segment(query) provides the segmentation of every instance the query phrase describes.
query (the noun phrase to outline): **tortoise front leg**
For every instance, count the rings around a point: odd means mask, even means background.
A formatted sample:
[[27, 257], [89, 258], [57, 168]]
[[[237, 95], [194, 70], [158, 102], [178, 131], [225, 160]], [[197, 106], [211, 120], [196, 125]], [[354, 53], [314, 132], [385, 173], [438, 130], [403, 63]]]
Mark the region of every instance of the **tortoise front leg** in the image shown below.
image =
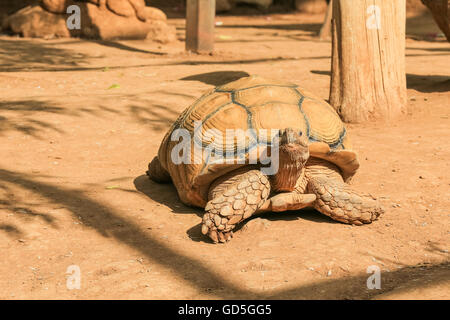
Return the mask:
[[262, 174], [260, 170], [250, 170], [246, 169], [245, 171], [239, 170], [230, 173], [218, 179], [211, 187], [209, 194], [210, 201], [208, 201], [203, 218], [202, 233], [207, 235], [216, 243], [229, 241], [233, 235], [232, 231], [236, 225], [254, 214], [266, 201], [270, 193], [270, 184], [266, 176]]
[[333, 165], [323, 161], [323, 164], [316, 162], [313, 166], [307, 167], [308, 186], [307, 187], [308, 191], [316, 195], [317, 199], [314, 203], [314, 208], [320, 212], [338, 221], [350, 224], [360, 225], [370, 223], [378, 218], [385, 211], [380, 203], [371, 195], [362, 193], [355, 190], [344, 182], [337, 168]]

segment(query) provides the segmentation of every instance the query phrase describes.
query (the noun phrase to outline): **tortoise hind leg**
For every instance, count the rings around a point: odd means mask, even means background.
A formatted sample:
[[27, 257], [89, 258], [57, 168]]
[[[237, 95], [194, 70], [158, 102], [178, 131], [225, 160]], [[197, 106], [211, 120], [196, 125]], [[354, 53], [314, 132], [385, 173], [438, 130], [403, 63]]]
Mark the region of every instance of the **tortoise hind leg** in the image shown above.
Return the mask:
[[233, 235], [232, 231], [237, 224], [253, 215], [266, 201], [270, 193], [270, 184], [266, 176], [262, 174], [260, 170], [247, 170], [240, 170], [234, 171], [220, 178], [213, 183], [210, 189], [208, 200], [203, 218], [202, 233], [207, 235], [216, 243], [229, 241]]
[[325, 161], [318, 160], [307, 167], [308, 187], [309, 192], [316, 194], [317, 198], [314, 204], [314, 208], [320, 212], [338, 221], [350, 224], [360, 225], [370, 223], [378, 218], [385, 211], [378, 201], [370, 195], [356, 191], [343, 181], [338, 169], [333, 165]]
[[149, 169], [146, 173], [149, 177], [152, 180], [159, 183], [171, 182], [171, 178], [169, 173], [163, 168], [158, 158], [159, 157], [154, 157], [154, 158], [150, 164], [149, 162], [148, 169]]

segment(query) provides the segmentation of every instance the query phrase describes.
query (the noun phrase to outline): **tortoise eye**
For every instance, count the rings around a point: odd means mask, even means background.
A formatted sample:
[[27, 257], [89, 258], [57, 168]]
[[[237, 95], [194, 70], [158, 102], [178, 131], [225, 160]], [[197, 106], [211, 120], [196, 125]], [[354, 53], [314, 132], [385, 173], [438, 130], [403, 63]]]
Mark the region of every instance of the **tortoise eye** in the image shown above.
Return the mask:
[[300, 130], [298, 134], [300, 135], [298, 136], [302, 136], [303, 132]]

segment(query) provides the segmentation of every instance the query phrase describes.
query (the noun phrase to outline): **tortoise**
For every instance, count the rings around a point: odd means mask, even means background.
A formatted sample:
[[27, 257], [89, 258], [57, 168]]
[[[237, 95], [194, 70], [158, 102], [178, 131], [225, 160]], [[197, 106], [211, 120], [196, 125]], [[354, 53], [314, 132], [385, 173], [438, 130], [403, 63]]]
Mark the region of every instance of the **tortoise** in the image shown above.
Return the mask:
[[[294, 84], [271, 80], [256, 76], [249, 76], [218, 87], [202, 96], [179, 116], [163, 139], [158, 154], [149, 164], [147, 174], [153, 180], [160, 183], [172, 181], [182, 202], [190, 206], [202, 207], [205, 211], [202, 221], [202, 233], [207, 235], [215, 242], [226, 242], [232, 238], [235, 226], [253, 215], [267, 211], [280, 212], [311, 207], [337, 221], [355, 225], [367, 224], [377, 219], [384, 211], [378, 200], [371, 195], [354, 190], [348, 183], [359, 167], [356, 153], [352, 149], [347, 130], [336, 112], [327, 102]], [[275, 131], [278, 144], [271, 138], [263, 139], [250, 134], [245, 139], [244, 143], [235, 139], [214, 139], [232, 129], [252, 132]], [[205, 151], [218, 149], [233, 155], [242, 154], [244, 161], [217, 161], [212, 151], [207, 158], [195, 153], [195, 148]], [[278, 170], [269, 174], [264, 173], [263, 154], [278, 153]], [[173, 134], [185, 130], [185, 146], [189, 146], [181, 153], [180, 142]], [[190, 161], [174, 161], [173, 155], [182, 154]], [[256, 147], [264, 149], [266, 153], [255, 151]], [[215, 136], [208, 135], [208, 130], [216, 132]], [[201, 120], [201, 127], [195, 125]], [[204, 138], [198, 138], [199, 133]]]

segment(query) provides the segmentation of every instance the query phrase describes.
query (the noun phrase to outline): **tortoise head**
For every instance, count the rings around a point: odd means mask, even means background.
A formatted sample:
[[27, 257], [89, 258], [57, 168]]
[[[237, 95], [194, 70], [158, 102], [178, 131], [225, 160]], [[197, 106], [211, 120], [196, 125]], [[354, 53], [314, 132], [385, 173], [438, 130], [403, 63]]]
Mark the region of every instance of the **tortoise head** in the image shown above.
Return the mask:
[[291, 128], [287, 128], [285, 129], [279, 130], [279, 137], [280, 163], [281, 165], [283, 161], [294, 164], [298, 167], [303, 167], [308, 159], [309, 155], [308, 141], [306, 137], [302, 131], [297, 131]]
[[279, 145], [278, 149], [279, 155], [279, 166], [278, 171], [272, 178], [272, 188], [276, 191], [280, 192], [285, 191], [293, 191], [297, 181], [303, 171], [303, 169], [309, 157], [308, 139], [305, 134], [301, 131], [289, 128], [279, 130]]

